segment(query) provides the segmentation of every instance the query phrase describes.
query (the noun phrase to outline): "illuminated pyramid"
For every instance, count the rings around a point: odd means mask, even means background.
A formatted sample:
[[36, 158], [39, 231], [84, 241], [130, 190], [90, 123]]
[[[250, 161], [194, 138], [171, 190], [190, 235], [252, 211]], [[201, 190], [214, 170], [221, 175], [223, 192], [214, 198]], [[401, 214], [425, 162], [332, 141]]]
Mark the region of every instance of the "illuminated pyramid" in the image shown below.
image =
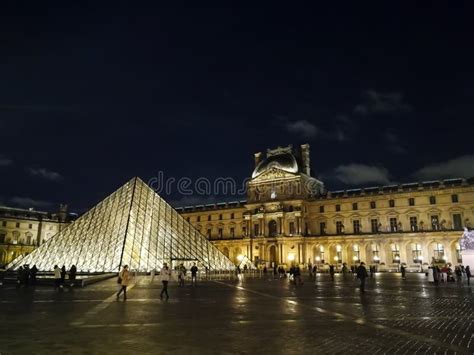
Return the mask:
[[211, 270], [234, 270], [234, 264], [156, 193], [139, 178], [134, 178], [120, 188], [30, 254], [20, 260], [13, 261], [8, 267], [15, 269], [24, 264], [36, 265], [39, 270], [52, 270], [55, 265], [64, 265], [68, 268], [74, 264], [80, 272], [117, 272], [122, 265], [129, 265], [131, 270], [144, 271], [161, 268], [164, 262], [169, 263], [173, 260], [193, 260]]

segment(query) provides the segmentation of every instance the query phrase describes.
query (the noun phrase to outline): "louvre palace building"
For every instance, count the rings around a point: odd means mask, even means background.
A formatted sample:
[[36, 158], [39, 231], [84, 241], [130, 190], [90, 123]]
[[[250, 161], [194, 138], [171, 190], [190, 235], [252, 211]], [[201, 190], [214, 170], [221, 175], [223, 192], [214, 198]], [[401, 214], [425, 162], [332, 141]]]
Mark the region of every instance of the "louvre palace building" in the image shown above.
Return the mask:
[[188, 221], [236, 264], [245, 256], [257, 265], [289, 265], [293, 263], [319, 265], [354, 265], [361, 261], [379, 266], [378, 270], [396, 268], [402, 263], [415, 268], [434, 262], [458, 264], [462, 262], [459, 242], [465, 228], [471, 229], [471, 221], [474, 217], [474, 179], [455, 179], [421, 182], [337, 191], [329, 191], [322, 182], [311, 176], [310, 148], [307, 143], [295, 149], [291, 146], [267, 150], [266, 155], [260, 152], [255, 154], [255, 167], [247, 186], [247, 201], [185, 207], [177, 209]]
[[[188, 232], [180, 237], [193, 235], [192, 226], [237, 266], [244, 259], [257, 266], [268, 266], [297, 264], [326, 266], [330, 263], [339, 267], [344, 263], [354, 266], [361, 261], [378, 266], [379, 270], [396, 270], [402, 262], [416, 271], [433, 262], [458, 264], [462, 262], [460, 240], [465, 229], [471, 229], [471, 221], [474, 217], [474, 179], [455, 179], [421, 182], [337, 191], [328, 190], [324, 183], [311, 176], [310, 147], [306, 143], [296, 149], [291, 146], [267, 150], [265, 154], [255, 153], [255, 167], [247, 184], [247, 200], [243, 201], [183, 207], [176, 210], [188, 223], [180, 230]], [[56, 235], [64, 239], [61, 243], [77, 243], [71, 234], [89, 217], [68, 213], [65, 205], [61, 207], [58, 214], [25, 209], [0, 207], [0, 265], [10, 263], [14, 258], [26, 256]], [[111, 196], [126, 195], [140, 187], [143, 183], [131, 182]], [[96, 208], [109, 211], [101, 219], [117, 219], [116, 207], [108, 209], [101, 203]], [[42, 254], [61, 253], [59, 249], [53, 252], [48, 245], [44, 245]], [[151, 212], [146, 212], [138, 223], [152, 223], [146, 219]], [[75, 219], [77, 226], [68, 231], [67, 226]], [[157, 206], [148, 206], [146, 211], [152, 210]], [[117, 197], [107, 198], [114, 202]], [[136, 204], [131, 197], [131, 206]], [[120, 193], [124, 188], [128, 193]], [[222, 263], [217, 255], [215, 259]]]

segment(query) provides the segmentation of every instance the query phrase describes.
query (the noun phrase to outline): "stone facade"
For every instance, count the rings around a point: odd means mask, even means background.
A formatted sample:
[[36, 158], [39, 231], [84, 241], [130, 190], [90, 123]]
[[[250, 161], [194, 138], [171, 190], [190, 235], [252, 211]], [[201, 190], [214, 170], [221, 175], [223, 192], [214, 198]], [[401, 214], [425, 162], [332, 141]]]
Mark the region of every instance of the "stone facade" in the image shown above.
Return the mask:
[[69, 222], [78, 216], [67, 212], [67, 206], [61, 205], [58, 213], [51, 213], [29, 209], [22, 209], [0, 206], [0, 265], [6, 265], [17, 257], [26, 255], [32, 252], [35, 248], [44, 243], [68, 224]]
[[295, 262], [301, 264], [357, 264], [360, 260], [370, 264], [379, 264], [379, 268], [396, 268], [401, 262], [414, 267], [436, 260], [456, 264], [461, 262], [459, 239], [463, 236], [463, 227], [471, 228], [471, 221], [474, 216], [474, 179], [453, 179], [337, 191], [327, 191], [323, 183], [312, 177], [309, 162], [309, 145], [305, 144], [295, 151], [291, 146], [269, 150], [265, 158], [261, 152], [255, 154], [255, 169], [247, 187], [248, 195], [246, 201], [200, 206], [191, 206], [178, 209], [201, 233], [205, 235], [225, 254], [237, 264], [240, 257], [246, 256], [257, 264], [270, 266]]

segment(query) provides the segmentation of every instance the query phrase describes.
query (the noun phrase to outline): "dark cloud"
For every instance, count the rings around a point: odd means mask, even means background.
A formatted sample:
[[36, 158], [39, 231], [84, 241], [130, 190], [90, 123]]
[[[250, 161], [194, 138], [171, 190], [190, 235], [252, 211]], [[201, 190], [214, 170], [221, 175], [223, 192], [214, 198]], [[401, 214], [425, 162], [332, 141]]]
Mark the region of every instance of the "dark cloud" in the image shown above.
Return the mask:
[[474, 155], [465, 155], [449, 160], [431, 164], [423, 167], [416, 171], [413, 175], [417, 178], [421, 180], [439, 179], [448, 178], [467, 178], [474, 177]]
[[39, 177], [46, 180], [54, 182], [58, 182], [63, 180], [63, 178], [59, 173], [43, 168], [26, 168], [26, 171], [31, 175], [37, 177]]
[[400, 92], [381, 93], [374, 90], [369, 90], [364, 93], [364, 102], [359, 104], [354, 107], [354, 113], [364, 116], [367, 116], [375, 114], [395, 114], [406, 113], [412, 111], [412, 107], [404, 101], [404, 94]]
[[283, 124], [285, 128], [288, 132], [299, 136], [303, 138], [312, 138], [317, 136], [319, 130], [316, 125], [306, 120], [299, 120], [295, 121], [285, 121]]
[[25, 208], [35, 207], [40, 208], [51, 208], [54, 204], [50, 202], [41, 200], [37, 200], [29, 197], [25, 197], [15, 196], [9, 199], [9, 203], [14, 206]]
[[13, 160], [5, 156], [0, 154], [0, 167], [3, 166], [8, 166], [13, 164]]
[[387, 184], [391, 183], [389, 171], [386, 168], [361, 164], [349, 164], [347, 165], [340, 165], [334, 169], [334, 174], [335, 178], [345, 184], [350, 185], [362, 186], [369, 183], [382, 184]]

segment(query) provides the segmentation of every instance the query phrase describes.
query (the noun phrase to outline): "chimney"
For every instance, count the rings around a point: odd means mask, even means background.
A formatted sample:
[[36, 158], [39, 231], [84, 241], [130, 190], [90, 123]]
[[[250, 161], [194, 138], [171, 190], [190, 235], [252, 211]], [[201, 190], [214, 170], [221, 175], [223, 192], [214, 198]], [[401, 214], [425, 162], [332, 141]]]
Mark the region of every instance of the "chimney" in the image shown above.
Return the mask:
[[262, 153], [260, 152], [258, 152], [254, 154], [255, 160], [255, 167], [257, 167], [257, 166], [262, 160]]
[[305, 174], [309, 176], [311, 176], [310, 167], [310, 148], [309, 144], [304, 144], [300, 146], [301, 150], [302, 169]]

